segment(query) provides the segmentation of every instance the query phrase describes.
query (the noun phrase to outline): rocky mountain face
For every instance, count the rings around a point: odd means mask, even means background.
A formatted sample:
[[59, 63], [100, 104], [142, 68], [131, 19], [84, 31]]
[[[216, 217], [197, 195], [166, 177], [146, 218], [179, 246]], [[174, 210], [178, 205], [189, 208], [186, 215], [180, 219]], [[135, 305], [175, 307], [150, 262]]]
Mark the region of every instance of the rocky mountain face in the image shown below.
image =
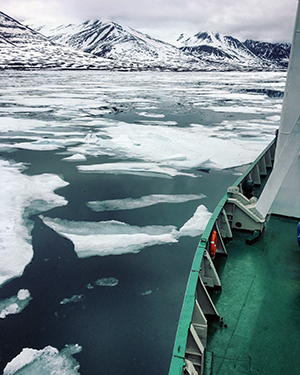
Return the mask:
[[128, 27], [124, 27], [111, 21], [88, 21], [78, 25], [71, 25], [63, 26], [47, 31], [41, 27], [38, 32], [22, 24], [0, 11], [0, 69], [85, 69], [120, 70], [161, 70], [184, 71], [235, 70], [265, 70], [286, 69], [290, 50], [290, 44], [278, 44], [264, 43], [248, 40], [243, 43], [233, 37], [205, 32], [198, 33], [192, 37], [180, 36], [178, 40], [179, 46], [175, 46], [161, 41]]
[[52, 30], [48, 34], [49, 39], [53, 42], [68, 46], [94, 55], [100, 57], [104, 57], [115, 61], [117, 60], [122, 61], [128, 66], [137, 66], [143, 69], [153, 69], [192, 70], [209, 69], [209, 65], [206, 61], [185, 52], [172, 45], [153, 38], [147, 35], [128, 27], [124, 27], [111, 21], [89, 21], [79, 25], [74, 25], [62, 26]]
[[243, 43], [236, 39], [230, 36], [225, 36], [218, 33], [215, 34], [210, 32], [201, 32], [191, 37], [185, 37], [182, 34], [177, 40], [180, 46], [180, 49], [200, 58], [210, 59], [213, 61], [222, 61], [237, 67], [264, 69], [270, 69], [287, 68], [290, 50], [290, 44], [277, 44], [257, 42], [251, 40], [247, 40]]
[[271, 61], [279, 66], [286, 68], [288, 67], [289, 57], [291, 49], [291, 44], [287, 43], [275, 43], [275, 44], [250, 40], [247, 39], [244, 44], [249, 50], [257, 56], [263, 59]]

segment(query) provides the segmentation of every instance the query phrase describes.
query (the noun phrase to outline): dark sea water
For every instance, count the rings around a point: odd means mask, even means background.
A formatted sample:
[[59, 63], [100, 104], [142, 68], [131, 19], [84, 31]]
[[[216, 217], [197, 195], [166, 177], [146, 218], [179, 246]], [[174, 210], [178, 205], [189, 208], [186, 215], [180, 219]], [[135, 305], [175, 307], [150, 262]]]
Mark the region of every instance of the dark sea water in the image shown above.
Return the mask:
[[[239, 165], [252, 161], [270, 140], [277, 126], [282, 98], [264, 96], [262, 89], [282, 90], [285, 77], [283, 73], [258, 73], [250, 77], [243, 73], [221, 74], [218, 79], [210, 74], [143, 73], [139, 74], [62, 72], [1, 72], [0, 102], [2, 183], [4, 189], [1, 252], [0, 260], [2, 276], [9, 275], [0, 288], [0, 314], [9, 305], [5, 301], [24, 289], [29, 291], [31, 299], [20, 313], [7, 313], [0, 321], [0, 371], [25, 348], [36, 350], [36, 357], [26, 362], [31, 364], [22, 368], [18, 374], [49, 374], [52, 367], [59, 374], [101, 375], [106, 374], [165, 374], [168, 370], [183, 298], [191, 264], [206, 218], [197, 217], [199, 233], [181, 235], [180, 230], [193, 216], [199, 206], [204, 205], [208, 212], [212, 212], [219, 200], [237, 177]], [[86, 203], [118, 200], [127, 203], [128, 197], [138, 202], [144, 197], [162, 195], [167, 199], [145, 207], [97, 211], [93, 211]], [[33, 256], [20, 277], [13, 276], [11, 260], [6, 261], [5, 248], [13, 252], [13, 258], [21, 257], [32, 246]], [[116, 252], [109, 227], [103, 244], [96, 229], [108, 223], [115, 229], [115, 222], [126, 224], [126, 235], [114, 232], [113, 238], [120, 238], [121, 250]], [[82, 241], [83, 253], [79, 256], [69, 235], [69, 230]], [[56, 177], [69, 184], [55, 189], [50, 185]], [[155, 237], [163, 230], [170, 238], [159, 244]], [[35, 184], [34, 178], [49, 173], [49, 181]], [[37, 359], [38, 353], [49, 346], [58, 353], [47, 353]], [[62, 158], [78, 154], [82, 157], [70, 162]], [[56, 201], [51, 194], [55, 190], [56, 196], [64, 197], [65, 203]], [[95, 251], [107, 248], [107, 255], [95, 255]], [[77, 166], [93, 166], [88, 174]], [[108, 170], [99, 172], [95, 165], [107, 166]], [[181, 201], [183, 195], [200, 196]], [[48, 222], [60, 224], [54, 229], [48, 226]], [[240, 90], [250, 85], [252, 93]], [[115, 172], [108, 168], [120, 164]], [[19, 245], [14, 245], [15, 237], [20, 239]], [[135, 163], [143, 163], [137, 171]], [[172, 226], [177, 235], [171, 237]], [[146, 244], [143, 236], [151, 237]], [[30, 235], [27, 239], [22, 229]]]

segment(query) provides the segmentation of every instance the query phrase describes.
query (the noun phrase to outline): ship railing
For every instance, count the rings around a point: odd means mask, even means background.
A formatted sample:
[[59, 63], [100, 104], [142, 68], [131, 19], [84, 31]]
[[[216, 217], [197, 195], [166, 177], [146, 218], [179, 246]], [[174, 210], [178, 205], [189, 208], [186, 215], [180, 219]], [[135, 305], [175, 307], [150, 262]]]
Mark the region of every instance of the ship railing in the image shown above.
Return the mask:
[[242, 229], [253, 232], [252, 237], [249, 238], [249, 243], [256, 240], [263, 230], [265, 220], [255, 209], [257, 199], [253, 196], [253, 188], [260, 189], [268, 176], [272, 168], [275, 154], [276, 142], [275, 138], [227, 191], [216, 207], [200, 239], [193, 261], [187, 285], [177, 330], [169, 372], [169, 375], [196, 374], [202, 375], [205, 367], [205, 352], [208, 329], [208, 318], [220, 318], [209, 293], [209, 289], [221, 288], [221, 282], [213, 262], [214, 255], [211, 250], [211, 240], [213, 230], [217, 235], [217, 250], [216, 255], [220, 254], [227, 255], [225, 242], [233, 236], [233, 231]]

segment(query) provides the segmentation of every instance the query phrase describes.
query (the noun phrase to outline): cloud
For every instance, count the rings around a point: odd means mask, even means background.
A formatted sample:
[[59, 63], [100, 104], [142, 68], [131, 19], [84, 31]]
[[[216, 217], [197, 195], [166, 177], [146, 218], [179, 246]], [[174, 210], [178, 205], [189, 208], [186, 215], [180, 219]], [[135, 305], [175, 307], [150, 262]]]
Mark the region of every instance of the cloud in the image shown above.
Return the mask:
[[65, 1], [56, 0], [11, 0], [2, 5], [2, 11], [21, 21], [29, 20], [36, 25], [49, 24], [58, 26], [63, 23], [77, 23], [92, 19], [110, 19], [123, 25], [131, 27], [163, 40], [167, 40], [178, 36], [182, 33], [192, 35], [200, 31], [212, 31], [234, 36], [243, 41], [247, 38], [275, 42], [290, 42], [291, 40], [297, 4], [296, 0], [251, 0], [245, 1], [233, 0], [130, 0], [125, 2], [121, 0], [72, 0]]

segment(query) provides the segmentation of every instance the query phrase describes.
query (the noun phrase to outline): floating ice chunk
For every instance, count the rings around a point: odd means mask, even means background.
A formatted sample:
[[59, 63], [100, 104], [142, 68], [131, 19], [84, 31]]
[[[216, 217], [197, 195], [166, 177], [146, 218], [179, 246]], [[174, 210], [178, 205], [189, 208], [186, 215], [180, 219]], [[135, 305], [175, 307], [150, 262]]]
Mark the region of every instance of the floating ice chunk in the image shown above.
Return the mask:
[[121, 162], [119, 163], [107, 163], [91, 165], [81, 165], [77, 167], [79, 171], [89, 173], [98, 173], [121, 174], [132, 174], [144, 176], [157, 177], [161, 177], [165, 178], [169, 176], [173, 177], [177, 175], [187, 175], [179, 172], [176, 169], [167, 167], [162, 167], [155, 163], [135, 162]]
[[64, 298], [60, 303], [60, 304], [64, 304], [73, 303], [80, 302], [83, 298], [84, 297], [81, 293], [81, 295], [75, 295], [70, 298]]
[[20, 300], [25, 300], [29, 298], [30, 298], [30, 294], [29, 290], [25, 289], [20, 289], [17, 295], [17, 298]]
[[273, 115], [275, 116], [271, 116], [267, 117], [267, 120], [274, 121], [274, 122], [278, 122], [279, 123], [280, 122], [280, 118], [282, 118], [278, 115]]
[[[254, 160], [270, 140], [270, 136], [258, 131], [262, 138], [255, 142], [246, 142], [238, 136], [240, 132], [228, 129], [225, 133], [222, 124], [218, 126], [205, 126], [197, 124], [192, 124], [188, 127], [154, 126], [150, 125], [122, 123], [117, 122], [103, 129], [109, 139], [102, 139], [101, 144], [97, 143], [97, 150], [117, 157], [136, 159], [140, 163], [118, 163], [99, 166], [84, 166], [78, 169], [83, 172], [114, 173], [131, 173], [148, 175], [156, 173], [158, 177], [161, 173], [172, 176], [178, 175], [182, 170], [186, 175], [188, 170], [203, 166], [210, 159], [210, 167], [223, 169], [245, 164]], [[76, 152], [85, 153], [82, 149], [76, 149]], [[190, 175], [194, 174], [194, 170], [190, 170]], [[248, 123], [247, 130], [251, 128]]]
[[60, 374], [69, 375], [80, 375], [79, 371], [79, 363], [71, 355], [78, 353], [83, 349], [77, 344], [74, 345], [68, 345], [62, 350], [60, 352], [55, 348], [48, 346], [41, 350], [26, 348], [23, 349], [20, 354], [15, 357], [12, 361], [8, 363], [4, 369], [3, 375], [11, 375], [15, 374], [22, 375], [30, 374], [35, 375], [62, 375]]
[[201, 234], [204, 230], [212, 214], [210, 213], [204, 205], [200, 205], [197, 209], [192, 218], [190, 219], [183, 225], [179, 231], [180, 236], [188, 236], [195, 237]]
[[57, 188], [69, 185], [56, 175], [48, 174], [28, 176], [20, 172], [24, 169], [24, 165], [0, 160], [0, 192], [1, 190], [0, 201], [1, 212], [0, 219], [0, 285], [17, 276], [21, 276], [26, 265], [31, 261], [33, 254], [30, 235], [31, 227], [31, 223], [27, 218], [30, 214], [39, 213], [48, 210], [57, 206], [62, 206], [67, 204], [65, 198], [54, 193]]
[[263, 113], [267, 110], [264, 108], [250, 106], [249, 107], [245, 106], [234, 106], [236, 107], [230, 106], [212, 106], [211, 109], [216, 112], [238, 113], [247, 113], [252, 114]]
[[63, 142], [59, 140], [53, 140], [40, 140], [32, 142], [22, 142], [16, 143], [12, 146], [21, 149], [31, 150], [40, 151], [53, 151], [65, 146], [64, 142]]
[[0, 318], [4, 319], [7, 315], [16, 314], [21, 312], [29, 303], [32, 298], [31, 299], [30, 292], [26, 289], [20, 289], [17, 295], [2, 301], [0, 301]]
[[119, 281], [118, 279], [111, 277], [107, 278], [105, 278], [99, 279], [95, 281], [95, 284], [99, 286], [107, 286], [112, 287], [118, 285]]
[[16, 314], [20, 312], [20, 309], [17, 303], [12, 303], [6, 307], [2, 310], [0, 314], [0, 318], [4, 319], [7, 315]]
[[138, 122], [146, 125], [157, 126], [174, 126], [178, 125], [178, 122], [176, 121], [166, 121], [156, 120], [158, 121], [150, 120], [142, 120]]
[[112, 113], [112, 110], [108, 108], [104, 108], [102, 109], [89, 109], [87, 110], [88, 114], [92, 115], [93, 116], [101, 116], [103, 115]]
[[[37, 120], [31, 119], [18, 118], [8, 117], [3, 117], [5, 116], [1, 117], [1, 130], [2, 132], [25, 131], [29, 131], [45, 127], [50, 125], [45, 125], [45, 122]], [[6, 112], [7, 114], [7, 110], [6, 108]]]
[[145, 196], [136, 199], [130, 198], [112, 200], [100, 201], [96, 201], [88, 202], [86, 205], [94, 211], [99, 212], [103, 211], [124, 210], [134, 209], [146, 207], [157, 204], [162, 203], [181, 203], [205, 198], [205, 195], [201, 194], [195, 195], [191, 194], [183, 195], [165, 195], [155, 194], [153, 195]]
[[73, 242], [75, 250], [78, 256], [82, 258], [97, 255], [101, 256], [121, 254], [133, 252], [138, 252], [143, 248], [155, 245], [173, 243], [177, 242], [178, 232], [174, 226], [147, 226], [143, 227], [133, 226], [117, 221], [105, 221], [97, 223], [87, 222], [76, 222], [40, 216], [44, 223], [61, 235], [69, 239]]
[[162, 160], [162, 163], [170, 161], [182, 161], [187, 160], [187, 156], [183, 154], [176, 154], [178, 155], [173, 155]]
[[88, 133], [84, 139], [85, 142], [90, 143], [97, 143], [98, 139], [98, 138], [95, 134], [91, 133]]
[[142, 293], [140, 294], [143, 296], [144, 296], [152, 294], [152, 290], [148, 290]]
[[84, 161], [86, 160], [86, 156], [82, 154], [78, 153], [77, 153], [73, 155], [68, 157], [63, 158], [62, 160], [67, 161]]
[[159, 118], [163, 118], [166, 116], [163, 114], [152, 113], [144, 112], [139, 112], [138, 114], [139, 116], [148, 117]]

